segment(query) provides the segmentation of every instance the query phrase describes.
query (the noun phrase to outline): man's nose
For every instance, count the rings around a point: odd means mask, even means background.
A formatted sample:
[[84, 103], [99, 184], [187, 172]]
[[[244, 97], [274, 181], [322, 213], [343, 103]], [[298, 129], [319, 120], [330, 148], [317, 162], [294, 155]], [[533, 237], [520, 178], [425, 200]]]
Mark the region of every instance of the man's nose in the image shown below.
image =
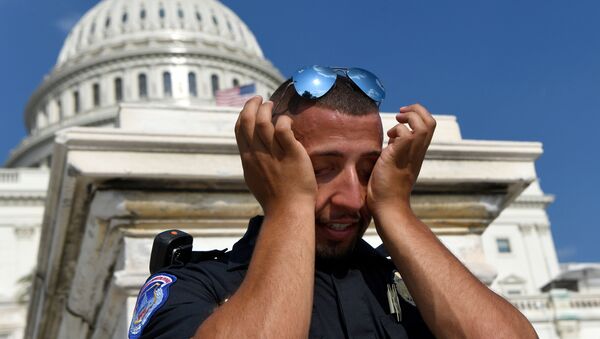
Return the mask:
[[332, 203], [337, 206], [343, 208], [349, 212], [356, 212], [360, 210], [364, 204], [366, 196], [366, 186], [361, 182], [355, 169], [348, 169], [341, 173], [336, 183], [338, 186], [336, 190], [336, 194], [332, 197]]

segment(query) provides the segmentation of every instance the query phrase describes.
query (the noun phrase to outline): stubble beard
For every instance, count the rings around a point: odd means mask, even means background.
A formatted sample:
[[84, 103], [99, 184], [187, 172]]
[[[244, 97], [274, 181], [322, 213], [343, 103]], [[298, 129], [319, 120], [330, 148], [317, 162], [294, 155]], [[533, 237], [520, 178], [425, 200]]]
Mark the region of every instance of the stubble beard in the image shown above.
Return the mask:
[[316, 258], [328, 261], [335, 261], [344, 259], [351, 255], [355, 248], [357, 243], [363, 236], [370, 222], [370, 220], [366, 221], [362, 221], [358, 231], [349, 244], [329, 242], [330, 241], [325, 240], [322, 242], [316, 241]]

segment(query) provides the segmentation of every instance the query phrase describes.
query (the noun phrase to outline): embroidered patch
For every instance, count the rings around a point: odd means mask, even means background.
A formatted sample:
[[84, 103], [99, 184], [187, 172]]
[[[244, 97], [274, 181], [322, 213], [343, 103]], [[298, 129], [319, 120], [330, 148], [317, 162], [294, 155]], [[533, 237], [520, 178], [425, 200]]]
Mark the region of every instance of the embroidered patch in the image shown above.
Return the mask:
[[394, 271], [394, 284], [396, 285], [396, 289], [399, 295], [407, 302], [413, 306], [417, 306], [416, 305], [412, 297], [409, 292], [407, 287], [400, 275], [398, 271]]
[[129, 330], [129, 339], [135, 339], [139, 338], [150, 317], [166, 302], [169, 294], [169, 286], [178, 279], [176, 277], [168, 274], [161, 273], [150, 278], [141, 289], [138, 296]]

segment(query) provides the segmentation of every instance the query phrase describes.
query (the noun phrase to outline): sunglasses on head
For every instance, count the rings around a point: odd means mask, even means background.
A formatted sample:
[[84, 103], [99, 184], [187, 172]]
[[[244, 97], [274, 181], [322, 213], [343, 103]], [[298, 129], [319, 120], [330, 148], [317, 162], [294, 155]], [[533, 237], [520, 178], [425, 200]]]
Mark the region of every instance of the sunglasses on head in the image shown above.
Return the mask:
[[366, 70], [359, 68], [351, 68], [331, 67], [312, 65], [300, 69], [291, 77], [292, 83], [297, 93], [301, 96], [310, 99], [317, 99], [325, 95], [334, 85], [338, 77], [345, 77], [351, 80], [359, 89], [379, 106], [385, 97], [385, 90], [379, 79], [372, 73]]

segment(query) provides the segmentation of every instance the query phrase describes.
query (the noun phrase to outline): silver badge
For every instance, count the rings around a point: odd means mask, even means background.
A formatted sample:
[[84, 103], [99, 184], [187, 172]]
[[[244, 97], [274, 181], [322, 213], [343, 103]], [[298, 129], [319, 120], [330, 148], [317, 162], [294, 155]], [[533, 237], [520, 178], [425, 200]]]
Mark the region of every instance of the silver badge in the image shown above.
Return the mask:
[[398, 271], [394, 271], [394, 284], [398, 294], [399, 295], [407, 302], [413, 306], [416, 306], [415, 302], [410, 294], [408, 289]]

